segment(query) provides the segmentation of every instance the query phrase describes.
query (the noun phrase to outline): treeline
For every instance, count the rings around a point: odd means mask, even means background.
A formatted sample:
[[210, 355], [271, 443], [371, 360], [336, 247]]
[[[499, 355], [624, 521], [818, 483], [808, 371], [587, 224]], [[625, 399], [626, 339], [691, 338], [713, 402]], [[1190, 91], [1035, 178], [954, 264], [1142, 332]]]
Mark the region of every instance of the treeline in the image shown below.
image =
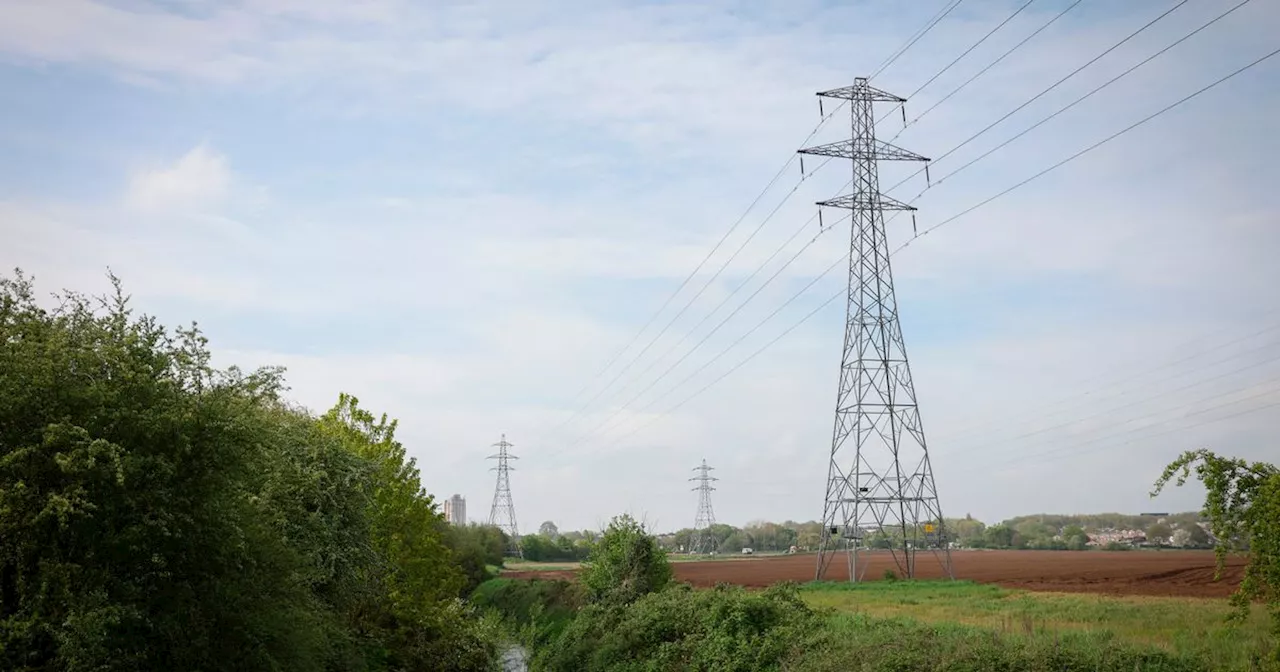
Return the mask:
[[[792, 545], [801, 549], [816, 548], [821, 539], [822, 525], [817, 522], [798, 523], [794, 521], [779, 523], [763, 521], [752, 521], [742, 528], [720, 523], [711, 526], [708, 531], [712, 547], [719, 553], [740, 553], [744, 547], [759, 552], [781, 552], [789, 550]], [[673, 533], [660, 535], [657, 538], [662, 547], [671, 552], [689, 552], [695, 535], [694, 529], [686, 528]]]
[[519, 542], [522, 558], [529, 561], [540, 562], [574, 562], [586, 560], [599, 534], [590, 530], [561, 532], [553, 521], [545, 521], [536, 534], [521, 536]]
[[490, 576], [489, 566], [500, 565], [506, 540], [495, 529], [449, 527], [419, 482], [419, 469], [396, 438], [396, 422], [362, 408], [356, 398], [343, 394], [332, 409], [320, 416], [285, 402], [282, 370], [214, 369], [207, 343], [195, 327], [170, 331], [131, 311], [117, 281], [115, 295], [97, 298], [64, 292], [46, 309], [37, 302], [32, 283], [21, 274], [0, 280], [0, 669], [20, 671], [89, 670], [487, 670], [495, 663], [497, 632], [492, 622], [477, 617], [461, 598]]
[[[954, 546], [966, 548], [1083, 550], [1092, 545], [1115, 550], [1132, 547], [1132, 543], [1114, 533], [1140, 531], [1144, 544], [1193, 548], [1211, 548], [1214, 540], [1201, 524], [1205, 522], [1204, 516], [1193, 511], [1163, 516], [1110, 513], [1077, 515], [1043, 514], [1015, 517], [993, 525], [988, 525], [970, 516], [945, 519], [946, 537]], [[707, 532], [712, 548], [718, 553], [737, 554], [747, 547], [756, 552], [786, 552], [794, 546], [798, 551], [815, 550], [821, 540], [822, 524], [813, 520], [801, 523], [789, 520], [781, 523], [754, 520], [741, 528], [720, 523], [711, 526]], [[686, 528], [676, 532], [659, 535], [657, 540], [668, 552], [690, 552], [695, 536], [694, 529]], [[864, 545], [873, 548], [886, 548], [897, 543], [893, 534], [870, 533], [864, 539]]]

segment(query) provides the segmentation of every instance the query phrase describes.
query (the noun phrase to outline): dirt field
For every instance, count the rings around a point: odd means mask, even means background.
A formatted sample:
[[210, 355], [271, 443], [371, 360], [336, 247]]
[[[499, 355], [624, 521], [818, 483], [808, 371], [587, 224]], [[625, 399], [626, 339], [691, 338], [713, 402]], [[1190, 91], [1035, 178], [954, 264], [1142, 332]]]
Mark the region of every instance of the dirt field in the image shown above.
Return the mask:
[[[1213, 582], [1215, 556], [1210, 551], [1139, 551], [1117, 552], [1025, 551], [957, 551], [952, 554], [956, 577], [1020, 589], [1061, 592], [1085, 592], [1132, 595], [1168, 595], [1206, 597], [1225, 597], [1233, 591], [1242, 578], [1244, 561], [1238, 557], [1231, 558], [1221, 581]], [[676, 580], [700, 586], [728, 583], [761, 588], [785, 580], [804, 582], [814, 579], [816, 556], [812, 554], [743, 560], [673, 563]], [[859, 562], [870, 561], [864, 578], [877, 580], [894, 565], [886, 551], [860, 555]], [[920, 554], [917, 559], [917, 577], [934, 578], [942, 576], [940, 565], [931, 554]], [[833, 559], [826, 578], [830, 580], [847, 580], [849, 571], [842, 553]], [[563, 577], [571, 575], [572, 571], [523, 571], [503, 574], [512, 577]]]

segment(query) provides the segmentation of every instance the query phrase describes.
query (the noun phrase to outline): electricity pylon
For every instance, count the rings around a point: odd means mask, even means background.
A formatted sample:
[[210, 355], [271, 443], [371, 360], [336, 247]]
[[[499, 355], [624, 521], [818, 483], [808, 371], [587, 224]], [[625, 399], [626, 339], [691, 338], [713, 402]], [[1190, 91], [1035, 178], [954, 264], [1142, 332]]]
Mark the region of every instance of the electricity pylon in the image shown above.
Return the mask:
[[514, 470], [507, 462], [518, 458], [507, 451], [513, 445], [507, 442], [503, 433], [500, 441], [492, 445], [498, 448], [498, 452], [485, 459], [497, 459], [497, 466], [490, 469], [497, 472], [497, 479], [494, 496], [488, 523], [492, 526], [496, 526], [507, 534], [509, 547], [508, 552], [519, 557], [523, 557], [519, 542], [519, 537], [513, 501], [511, 496], [509, 471]]
[[716, 489], [710, 484], [719, 479], [709, 475], [713, 469], [703, 458], [702, 465], [693, 469], [698, 475], [687, 480], [699, 482], [697, 486], [691, 489], [699, 492], [699, 501], [698, 510], [695, 518], [694, 533], [690, 544], [689, 553], [703, 553], [715, 550], [715, 541], [710, 529], [715, 523], [715, 519], [711, 501], [711, 492]]
[[852, 163], [852, 192], [817, 204], [851, 210], [852, 225], [845, 332], [816, 577], [821, 580], [841, 543], [845, 544], [851, 581], [862, 580], [868, 563], [859, 564], [859, 547], [887, 547], [900, 576], [915, 577], [915, 555], [920, 548], [928, 548], [942, 564], [944, 574], [953, 577], [950, 553], [899, 321], [883, 214], [885, 210], [914, 211], [912, 207], [878, 192], [878, 160], [928, 161], [927, 158], [875, 139], [874, 102], [905, 103], [905, 99], [869, 86], [867, 78], [857, 78], [852, 86], [818, 93], [819, 97], [843, 99], [849, 103], [852, 136], [849, 140], [798, 150], [802, 153], [847, 159]]

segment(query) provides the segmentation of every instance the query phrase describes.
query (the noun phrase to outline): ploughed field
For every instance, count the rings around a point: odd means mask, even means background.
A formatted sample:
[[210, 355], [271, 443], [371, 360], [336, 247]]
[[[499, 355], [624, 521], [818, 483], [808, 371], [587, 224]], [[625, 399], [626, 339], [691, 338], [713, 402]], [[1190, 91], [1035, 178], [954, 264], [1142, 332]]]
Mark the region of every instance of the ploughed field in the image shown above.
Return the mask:
[[[1106, 594], [1209, 597], [1225, 597], [1235, 590], [1243, 577], [1244, 557], [1230, 556], [1221, 580], [1214, 582], [1215, 558], [1211, 551], [1134, 551], [1117, 552], [1097, 551], [952, 551], [952, 557], [956, 578], [1036, 591], [1102, 593]], [[816, 554], [799, 554], [748, 559], [714, 560], [671, 563], [676, 580], [702, 586], [727, 583], [759, 588], [783, 581], [808, 582], [815, 578]], [[887, 551], [858, 554], [859, 564], [868, 563], [864, 579], [879, 580], [895, 565]], [[931, 553], [921, 552], [916, 559], [917, 578], [939, 578], [944, 576], [941, 565]], [[834, 581], [848, 580], [847, 557], [842, 553], [833, 557], [825, 578]], [[574, 574], [573, 570], [504, 572], [509, 577], [564, 577]]]

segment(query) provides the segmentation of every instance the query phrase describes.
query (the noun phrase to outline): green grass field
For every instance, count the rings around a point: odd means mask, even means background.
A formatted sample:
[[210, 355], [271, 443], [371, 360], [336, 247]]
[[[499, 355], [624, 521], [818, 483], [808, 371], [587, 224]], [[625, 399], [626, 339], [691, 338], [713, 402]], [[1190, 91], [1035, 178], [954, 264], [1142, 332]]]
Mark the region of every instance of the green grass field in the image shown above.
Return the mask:
[[1116, 596], [1049, 593], [1009, 590], [994, 586], [961, 581], [879, 582], [858, 584], [808, 584], [801, 589], [804, 600], [812, 606], [829, 608], [844, 616], [901, 619], [938, 626], [953, 625], [974, 627], [1004, 635], [1044, 640], [1084, 636], [1101, 644], [1112, 641], [1155, 647], [1204, 662], [1209, 668], [1249, 670], [1252, 656], [1270, 646], [1265, 610], [1256, 607], [1248, 621], [1237, 625], [1225, 622], [1230, 608], [1224, 599]]

